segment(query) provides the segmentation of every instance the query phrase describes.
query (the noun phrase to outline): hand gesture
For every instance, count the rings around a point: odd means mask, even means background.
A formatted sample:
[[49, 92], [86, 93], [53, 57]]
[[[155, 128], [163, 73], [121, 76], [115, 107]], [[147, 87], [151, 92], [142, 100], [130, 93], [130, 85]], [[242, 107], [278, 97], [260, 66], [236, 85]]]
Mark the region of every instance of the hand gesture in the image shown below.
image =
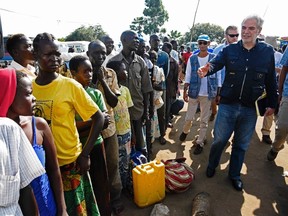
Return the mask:
[[104, 79], [104, 68], [102, 65], [97, 74], [97, 78], [100, 82], [101, 81]]
[[208, 72], [210, 68], [210, 63], [209, 62], [207, 63], [203, 66], [199, 68], [197, 72], [199, 77], [201, 78], [205, 77]]

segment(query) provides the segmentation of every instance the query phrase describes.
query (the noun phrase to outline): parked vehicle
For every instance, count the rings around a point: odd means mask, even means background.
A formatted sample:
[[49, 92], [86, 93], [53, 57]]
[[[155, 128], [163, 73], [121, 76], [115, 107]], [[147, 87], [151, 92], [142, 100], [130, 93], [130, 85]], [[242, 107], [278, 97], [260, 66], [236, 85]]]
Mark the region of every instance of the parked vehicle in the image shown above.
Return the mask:
[[284, 45], [288, 45], [288, 36], [284, 37], [280, 37], [279, 39], [280, 43], [280, 47], [281, 49]]
[[69, 52], [69, 48], [73, 48], [74, 50], [74, 52], [79, 53], [86, 52], [88, 50], [88, 46], [90, 42], [88, 41], [64, 41], [66, 42], [61, 42], [61, 44], [65, 44], [68, 45], [68, 50]]
[[3, 47], [4, 53], [2, 54], [4, 54], [2, 58], [0, 58], [0, 65], [3, 69], [3, 67], [7, 67], [7, 65], [9, 65], [13, 59], [7, 51], [6, 49], [6, 45], [7, 39], [10, 37], [8, 36], [4, 36], [3, 39]]
[[193, 52], [197, 50], [198, 48], [198, 42], [188, 42], [186, 45], [186, 47], [190, 47], [191, 48], [191, 52]]

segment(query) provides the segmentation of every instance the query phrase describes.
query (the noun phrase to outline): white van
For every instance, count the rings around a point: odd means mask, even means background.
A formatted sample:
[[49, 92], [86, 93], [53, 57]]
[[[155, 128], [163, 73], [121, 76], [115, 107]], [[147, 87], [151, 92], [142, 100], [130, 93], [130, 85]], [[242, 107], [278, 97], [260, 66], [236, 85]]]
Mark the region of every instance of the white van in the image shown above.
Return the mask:
[[66, 41], [61, 43], [66, 44], [67, 44], [69, 48], [74, 48], [74, 52], [78, 53], [82, 53], [87, 51], [88, 50], [88, 46], [90, 42], [88, 41]]
[[[90, 42], [88, 41], [68, 41], [64, 42], [59, 42], [59, 49], [61, 53], [61, 58], [62, 58], [64, 62], [69, 62], [72, 57], [78, 55], [82, 55], [87, 56], [86, 53], [87, 50], [88, 52], [88, 46]], [[74, 52], [69, 52], [69, 48], [74, 48]]]

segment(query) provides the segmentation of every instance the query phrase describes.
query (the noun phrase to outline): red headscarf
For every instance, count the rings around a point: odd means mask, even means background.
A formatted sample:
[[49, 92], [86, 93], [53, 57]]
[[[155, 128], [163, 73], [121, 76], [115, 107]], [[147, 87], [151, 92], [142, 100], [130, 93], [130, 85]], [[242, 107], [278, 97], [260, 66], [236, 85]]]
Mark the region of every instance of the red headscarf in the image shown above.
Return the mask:
[[16, 73], [14, 69], [10, 69], [6, 68], [4, 69], [0, 69], [0, 117], [6, 117], [8, 110], [14, 99], [16, 92], [17, 83], [16, 78]]

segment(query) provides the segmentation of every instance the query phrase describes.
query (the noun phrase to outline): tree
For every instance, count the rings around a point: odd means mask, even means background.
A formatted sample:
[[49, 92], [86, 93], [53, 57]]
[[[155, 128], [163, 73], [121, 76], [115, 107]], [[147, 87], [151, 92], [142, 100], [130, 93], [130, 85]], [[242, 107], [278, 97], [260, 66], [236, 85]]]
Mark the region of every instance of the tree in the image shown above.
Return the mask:
[[137, 32], [138, 34], [142, 34], [144, 30], [145, 22], [146, 24], [146, 19], [143, 17], [137, 17], [133, 19], [132, 24], [133, 25], [130, 25], [131, 30], [133, 30]]
[[89, 27], [82, 26], [78, 28], [73, 32], [68, 35], [65, 39], [67, 41], [92, 41], [98, 39], [99, 39], [107, 33], [103, 30], [101, 25], [96, 25], [94, 26], [87, 26]]
[[172, 39], [178, 40], [178, 39], [182, 37], [182, 34], [176, 30], [171, 30], [169, 34], [168, 35], [169, 38]]
[[215, 41], [218, 43], [220, 43], [223, 38], [224, 33], [224, 29], [221, 26], [213, 24], [207, 23], [198, 23], [194, 25], [193, 31], [190, 28], [190, 31], [185, 33], [181, 41], [182, 44], [185, 44], [191, 40], [191, 32], [193, 32], [192, 41], [197, 41], [198, 36], [202, 34], [206, 34], [210, 37], [211, 41]]
[[145, 0], [145, 6], [146, 6], [143, 12], [144, 16], [135, 18], [130, 26], [131, 29], [138, 32], [140, 34], [144, 33], [145, 34], [149, 35], [155, 33], [159, 33], [159, 32], [163, 33], [167, 32], [165, 28], [161, 28], [164, 24], [169, 18], [168, 13], [165, 9], [163, 5], [162, 0]]

